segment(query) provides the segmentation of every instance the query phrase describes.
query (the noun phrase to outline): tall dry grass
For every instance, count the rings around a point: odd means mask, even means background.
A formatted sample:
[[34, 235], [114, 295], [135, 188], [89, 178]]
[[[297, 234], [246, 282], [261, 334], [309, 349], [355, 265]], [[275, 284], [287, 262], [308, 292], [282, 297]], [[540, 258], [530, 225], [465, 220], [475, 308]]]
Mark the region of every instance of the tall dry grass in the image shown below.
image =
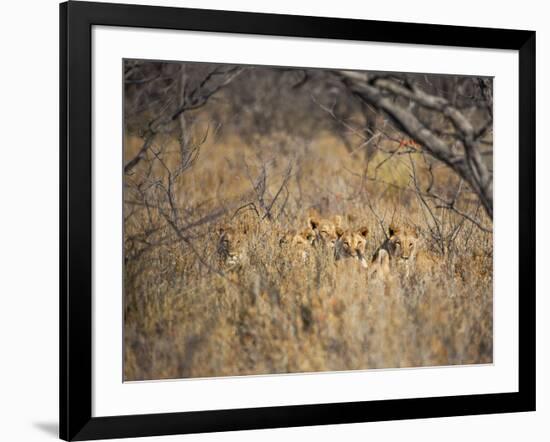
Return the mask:
[[[124, 379], [138, 380], [426, 366], [488, 363], [492, 362], [492, 236], [447, 210], [435, 210], [444, 230], [460, 226], [449, 247], [442, 250], [430, 231], [430, 216], [411, 190], [410, 165], [406, 156], [391, 158], [379, 154], [368, 163], [370, 180], [365, 178], [366, 161], [360, 153], [351, 153], [336, 139], [324, 134], [315, 140], [265, 139], [250, 147], [237, 137], [206, 142], [195, 165], [177, 180], [176, 205], [189, 243], [184, 242], [154, 206], [166, 204], [156, 192], [142, 185], [145, 175], [163, 181], [166, 175], [157, 163], [148, 172], [145, 161], [125, 182], [125, 342]], [[304, 227], [310, 206], [326, 214], [343, 214], [349, 225], [366, 224], [370, 229], [366, 255], [370, 256], [385, 238], [380, 222], [387, 227], [388, 221], [413, 223], [421, 228], [423, 247], [437, 255], [439, 271], [409, 274], [397, 268], [394, 278], [385, 281], [369, 278], [358, 262], [336, 261], [324, 247], [311, 248], [307, 258], [278, 242], [283, 232]], [[216, 254], [218, 226], [246, 224], [248, 228], [243, 240], [246, 260], [234, 269], [227, 269]], [[291, 164], [290, 179], [272, 209], [272, 219], [258, 217], [250, 204], [260, 207], [252, 182], [267, 168], [266, 198], [270, 202], [280, 187]], [[433, 171], [439, 181], [453, 187], [455, 178], [442, 167]], [[126, 155], [130, 158], [139, 146], [139, 140], [127, 135]], [[462, 208], [484, 218], [475, 203], [465, 200]], [[165, 138], [166, 152], [176, 152], [175, 141]], [[176, 161], [176, 153], [166, 156], [167, 166]], [[422, 177], [422, 162], [415, 160]]]

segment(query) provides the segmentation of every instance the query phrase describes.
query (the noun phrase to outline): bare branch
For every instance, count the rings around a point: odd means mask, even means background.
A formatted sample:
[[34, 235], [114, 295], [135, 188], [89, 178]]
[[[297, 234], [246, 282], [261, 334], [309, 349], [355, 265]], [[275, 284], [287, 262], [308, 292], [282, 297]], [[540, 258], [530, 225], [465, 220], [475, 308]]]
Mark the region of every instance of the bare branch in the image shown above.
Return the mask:
[[[127, 174], [143, 159], [145, 154], [152, 144], [156, 136], [166, 125], [175, 120], [182, 114], [188, 111], [197, 109], [205, 105], [211, 97], [234, 80], [237, 76], [243, 72], [246, 68], [242, 67], [237, 67], [223, 72], [211, 72], [204, 78], [199, 87], [190, 94], [189, 100], [186, 99], [181, 102], [176, 110], [167, 116], [161, 115], [149, 123], [147, 132], [144, 137], [144, 142], [138, 153], [124, 166], [124, 172]], [[226, 76], [219, 83], [212, 85], [210, 80], [219, 75]]]
[[[368, 81], [362, 73], [342, 71], [337, 74], [342, 81], [355, 95], [387, 113], [405, 132], [419, 143], [430, 154], [447, 165], [469, 184], [479, 197], [488, 215], [492, 218], [493, 205], [492, 184], [492, 176], [483, 160], [476, 137], [476, 133], [472, 125], [466, 117], [443, 98], [430, 95], [413, 85], [404, 86], [393, 80], [386, 78], [375, 78]], [[452, 122], [460, 137], [464, 150], [464, 155], [459, 155], [454, 152], [451, 145], [443, 140], [418, 119], [411, 109], [397, 103], [395, 97], [405, 98], [412, 101], [425, 108], [439, 112]]]

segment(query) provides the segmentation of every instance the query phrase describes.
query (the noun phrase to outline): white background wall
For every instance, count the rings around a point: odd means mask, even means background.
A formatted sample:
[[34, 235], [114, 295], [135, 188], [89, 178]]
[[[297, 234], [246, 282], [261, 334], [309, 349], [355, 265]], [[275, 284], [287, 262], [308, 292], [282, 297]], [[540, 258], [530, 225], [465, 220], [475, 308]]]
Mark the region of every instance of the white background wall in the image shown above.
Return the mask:
[[[33, 441], [52, 440], [57, 437], [58, 371], [58, 9], [56, 0], [2, 2], [0, 90], [0, 330], [0, 441]], [[549, 137], [545, 130], [549, 119], [550, 32], [545, 2], [532, 0], [517, 2], [495, 2], [468, 0], [453, 3], [434, 0], [398, 0], [374, 2], [343, 0], [336, 2], [281, 0], [260, 3], [250, 0], [138, 1], [131, 2], [175, 6], [387, 20], [530, 29], [537, 31], [537, 188], [537, 271], [538, 275], [537, 292], [538, 412], [531, 413], [362, 424], [165, 437], [148, 440], [226, 441], [333, 440], [400, 440], [414, 441], [515, 440], [548, 440], [550, 433], [550, 383], [548, 377], [550, 366], [549, 324], [544, 320], [550, 304], [546, 295], [550, 288], [549, 280], [543, 281], [550, 261], [544, 250], [550, 248], [549, 237], [541, 232], [550, 222], [550, 174], [543, 167], [550, 164]]]

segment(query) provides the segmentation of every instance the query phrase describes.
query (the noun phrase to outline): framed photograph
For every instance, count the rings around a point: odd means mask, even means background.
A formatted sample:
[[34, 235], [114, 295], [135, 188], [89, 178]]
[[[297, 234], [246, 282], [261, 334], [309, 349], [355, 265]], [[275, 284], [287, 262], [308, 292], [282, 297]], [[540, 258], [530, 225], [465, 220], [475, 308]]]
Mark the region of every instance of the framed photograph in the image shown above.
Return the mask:
[[60, 4], [61, 263], [60, 270], [60, 438], [81, 440], [527, 411], [535, 410], [535, 32], [527, 31], [81, 2]]

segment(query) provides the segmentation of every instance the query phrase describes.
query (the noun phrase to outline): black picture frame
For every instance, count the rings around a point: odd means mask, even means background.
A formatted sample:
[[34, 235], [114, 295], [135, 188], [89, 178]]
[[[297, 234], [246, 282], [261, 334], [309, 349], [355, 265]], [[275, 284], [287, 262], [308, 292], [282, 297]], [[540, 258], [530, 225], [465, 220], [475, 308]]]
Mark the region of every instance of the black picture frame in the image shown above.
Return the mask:
[[[249, 13], [70, 1], [60, 5], [60, 438], [67, 440], [83, 440], [314, 425], [528, 411], [535, 409], [535, 32], [528, 31], [282, 15]], [[94, 25], [285, 36], [516, 50], [519, 54], [519, 166], [520, 191], [519, 214], [519, 392], [506, 393], [274, 407], [122, 416], [92, 417], [92, 137], [91, 30]]]

